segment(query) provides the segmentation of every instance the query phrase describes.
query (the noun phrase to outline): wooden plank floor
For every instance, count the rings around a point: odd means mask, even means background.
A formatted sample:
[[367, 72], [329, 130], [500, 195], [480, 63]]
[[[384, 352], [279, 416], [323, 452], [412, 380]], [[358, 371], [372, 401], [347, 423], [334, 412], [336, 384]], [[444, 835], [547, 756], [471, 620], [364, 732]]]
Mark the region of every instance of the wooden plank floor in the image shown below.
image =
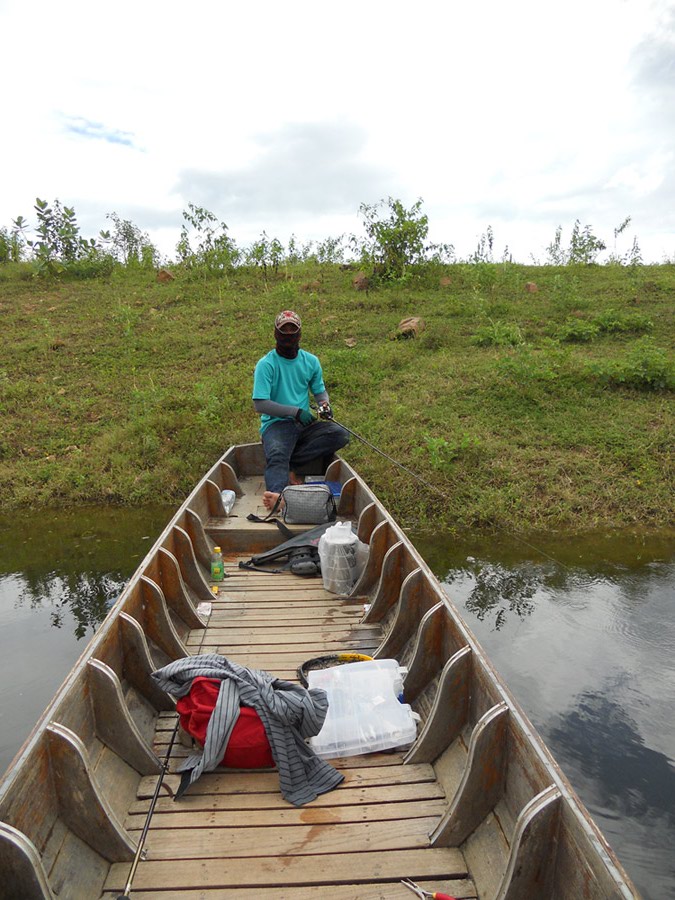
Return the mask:
[[[137, 868], [132, 895], [147, 900], [252, 900], [256, 898], [308, 900], [323, 896], [344, 900], [410, 900], [414, 896], [399, 881], [410, 877], [428, 890], [442, 890], [460, 899], [477, 897], [462, 854], [458, 849], [429, 848], [428, 836], [448, 805], [431, 765], [403, 765], [401, 753], [384, 753], [330, 760], [346, 776], [341, 786], [299, 809], [282, 799], [276, 771], [221, 770], [202, 776], [176, 804], [171, 798], [180, 778], [174, 773], [190, 749], [176, 743], [165, 789], [158, 801], [146, 841], [147, 857]], [[272, 576], [239, 570], [236, 557], [226, 560], [227, 578], [220, 586], [207, 629], [192, 632], [186, 641], [191, 654], [218, 652], [245, 666], [269, 670], [280, 677], [295, 680], [297, 667], [312, 656], [349, 649], [369, 654], [382, 638], [378, 627], [361, 625], [364, 599], [338, 597], [323, 590], [320, 579], [305, 580], [289, 575]], [[155, 777], [141, 779], [135, 801], [128, 812], [124, 826], [138, 838], [157, 782]], [[112, 899], [122, 890], [129, 872], [129, 864], [112, 864], [103, 897]], [[175, 719], [172, 713], [159, 715], [154, 747], [162, 758], [167, 750]]]

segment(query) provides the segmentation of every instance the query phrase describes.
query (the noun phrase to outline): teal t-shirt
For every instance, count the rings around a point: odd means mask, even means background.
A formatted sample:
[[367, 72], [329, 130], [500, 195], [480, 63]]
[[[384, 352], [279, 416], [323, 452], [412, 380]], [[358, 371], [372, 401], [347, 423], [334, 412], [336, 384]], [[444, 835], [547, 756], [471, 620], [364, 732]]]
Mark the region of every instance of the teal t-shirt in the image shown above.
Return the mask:
[[[268, 400], [309, 410], [309, 391], [316, 395], [325, 391], [321, 366], [318, 357], [300, 348], [295, 359], [288, 359], [279, 355], [274, 349], [260, 359], [255, 367], [252, 399]], [[280, 418], [262, 414], [261, 419], [261, 434], [273, 421], [280, 421]]]

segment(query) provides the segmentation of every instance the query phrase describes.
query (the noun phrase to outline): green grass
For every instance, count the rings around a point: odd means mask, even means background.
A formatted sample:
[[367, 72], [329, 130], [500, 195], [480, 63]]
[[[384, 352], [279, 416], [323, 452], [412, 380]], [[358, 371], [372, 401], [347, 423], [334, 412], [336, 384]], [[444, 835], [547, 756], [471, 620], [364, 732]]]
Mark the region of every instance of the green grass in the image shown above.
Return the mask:
[[[402, 524], [516, 529], [669, 524], [673, 519], [673, 309], [675, 266], [629, 269], [617, 267], [536, 268], [482, 264], [439, 267], [366, 293], [351, 288], [353, 273], [336, 267], [293, 269], [291, 280], [263, 281], [261, 274], [240, 270], [226, 279], [178, 276], [169, 284], [157, 284], [153, 272], [116, 270], [106, 281], [51, 282], [0, 271], [0, 308], [4, 338], [0, 367], [0, 488], [4, 507], [65, 505], [96, 502], [134, 504], [180, 500], [229, 444], [258, 440], [257, 423], [250, 400], [253, 366], [272, 345], [272, 320], [279, 309], [291, 306], [303, 315], [303, 347], [320, 355], [336, 418], [445, 491], [444, 501], [354, 439], [344, 452]], [[422, 316], [427, 327], [416, 340], [391, 340], [399, 320], [408, 315]], [[439, 275], [450, 275], [450, 286], [440, 287]], [[525, 283], [535, 281], [538, 292], [526, 293]]]

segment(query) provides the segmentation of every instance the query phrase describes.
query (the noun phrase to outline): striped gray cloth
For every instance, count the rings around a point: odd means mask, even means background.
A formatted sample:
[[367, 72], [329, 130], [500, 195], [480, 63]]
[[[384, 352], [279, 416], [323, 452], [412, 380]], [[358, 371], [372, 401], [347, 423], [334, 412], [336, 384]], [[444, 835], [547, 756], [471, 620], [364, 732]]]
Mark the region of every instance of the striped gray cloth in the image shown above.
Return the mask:
[[296, 806], [300, 806], [337, 787], [344, 779], [343, 775], [315, 754], [304, 740], [320, 733], [328, 710], [327, 692], [317, 688], [307, 690], [299, 685], [278, 679], [266, 672], [243, 667], [218, 654], [207, 654], [179, 659], [152, 673], [152, 677], [161, 689], [176, 697], [186, 696], [194, 679], [198, 676], [221, 680], [219, 695], [208, 726], [203, 753], [192, 755], [181, 766], [179, 771], [191, 770], [189, 784], [194, 783], [203, 772], [213, 771], [223, 758], [228, 741], [239, 715], [240, 702], [255, 709], [263, 723], [279, 775], [281, 793], [286, 800]]

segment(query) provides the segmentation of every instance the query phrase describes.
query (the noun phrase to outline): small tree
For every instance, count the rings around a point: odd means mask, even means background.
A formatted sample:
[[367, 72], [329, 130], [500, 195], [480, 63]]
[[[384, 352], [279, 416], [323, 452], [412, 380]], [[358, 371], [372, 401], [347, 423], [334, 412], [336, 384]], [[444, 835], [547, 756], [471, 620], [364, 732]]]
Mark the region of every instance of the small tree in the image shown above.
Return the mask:
[[85, 240], [80, 234], [74, 208], [61, 205], [58, 199], [54, 201], [53, 208], [46, 202], [37, 197], [35, 206], [38, 222], [35, 232], [37, 240], [27, 242], [38, 264], [38, 271], [45, 274], [58, 274], [79, 261], [85, 259], [98, 258], [100, 247], [95, 239]]
[[[227, 235], [228, 227], [224, 222], [218, 222], [217, 217], [207, 209], [188, 203], [188, 209], [183, 211], [183, 224], [177, 249], [179, 260], [189, 268], [199, 267], [211, 272], [226, 272], [235, 265], [239, 257], [239, 252], [234, 241]], [[195, 238], [197, 242], [196, 247], [192, 247], [191, 238]]]
[[469, 262], [476, 264], [481, 263], [493, 263], [494, 234], [492, 228], [489, 224], [485, 233], [480, 236], [476, 249], [473, 254], [469, 257]]
[[[546, 248], [547, 260], [550, 264], [559, 266], [580, 264], [585, 265], [595, 263], [600, 252], [606, 249], [606, 243], [596, 236], [588, 224], [582, 228], [579, 218], [574, 222], [568, 250], [564, 249], [562, 245], [562, 226], [557, 226], [554, 239]], [[625, 228], [630, 220], [627, 220], [621, 228]]]
[[562, 226], [559, 225], [556, 229], [555, 236], [552, 242], [546, 248], [548, 262], [552, 265], [557, 266], [562, 266], [566, 264], [567, 260], [567, 254], [562, 245]]
[[147, 233], [143, 233], [140, 229], [129, 220], [122, 219], [116, 212], [108, 213], [106, 218], [110, 219], [114, 226], [112, 236], [109, 231], [101, 232], [101, 238], [110, 243], [113, 254], [118, 261], [127, 266], [139, 264], [151, 267], [156, 264], [158, 257], [157, 250], [151, 242]]
[[24, 233], [28, 226], [28, 224], [22, 215], [12, 221], [12, 229], [0, 228], [0, 263], [7, 262], [20, 262], [24, 255], [27, 243]]
[[568, 259], [568, 264], [591, 264], [596, 262], [598, 254], [602, 251], [606, 249], [606, 244], [593, 233], [589, 225], [584, 226], [582, 231], [579, 219], [577, 219], [574, 224], [571, 237]]
[[[374, 265], [384, 277], [401, 278], [405, 273], [406, 267], [424, 261], [427, 248], [425, 244], [428, 233], [428, 217], [421, 212], [422, 202], [420, 198], [408, 211], [399, 200], [389, 197], [386, 201], [382, 200], [373, 205], [361, 204], [359, 210], [364, 222], [367, 239], [362, 251], [362, 256]], [[385, 218], [382, 214], [383, 209], [389, 213]]]

